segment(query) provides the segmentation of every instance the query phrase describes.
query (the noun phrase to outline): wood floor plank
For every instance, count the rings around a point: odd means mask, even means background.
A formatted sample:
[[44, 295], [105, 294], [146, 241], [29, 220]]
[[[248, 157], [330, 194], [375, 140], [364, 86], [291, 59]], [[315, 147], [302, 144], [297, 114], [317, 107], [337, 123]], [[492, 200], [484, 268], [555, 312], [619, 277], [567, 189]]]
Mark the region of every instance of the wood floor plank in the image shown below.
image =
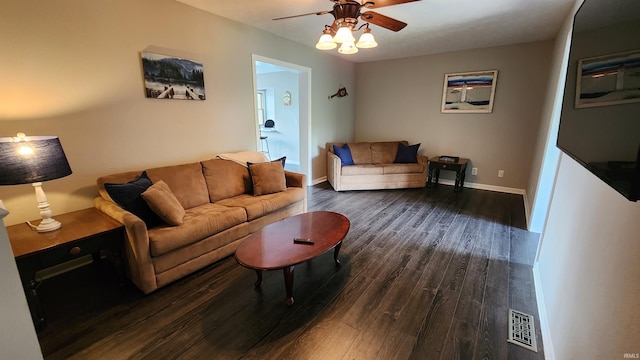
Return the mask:
[[507, 324], [508, 310], [507, 301], [508, 293], [506, 290], [487, 287], [485, 293], [485, 300], [481, 311], [480, 326], [478, 330], [473, 353], [473, 359], [479, 359], [496, 360], [507, 359], [508, 355], [507, 346], [508, 331]]
[[[459, 307], [463, 292], [462, 291], [463, 285], [468, 274], [468, 269], [473, 249], [478, 241], [478, 234], [484, 222], [475, 217], [470, 217], [467, 221], [457, 246], [453, 251], [453, 255], [448, 265], [438, 289], [443, 289], [455, 301], [454, 316], [449, 316], [448, 312], [442, 312], [434, 318], [438, 328], [447, 330], [439, 337], [431, 336], [433, 343], [442, 348], [438, 349], [431, 345], [429, 350], [425, 350], [424, 355], [431, 352], [433, 357], [447, 359], [455, 358], [462, 351], [463, 355], [471, 355], [475, 334], [465, 330], [470, 326], [478, 327], [472, 324], [477, 321], [470, 315], [471, 320], [456, 318], [455, 314], [465, 314], [469, 312], [470, 306], [476, 303], [472, 301], [467, 302], [468, 298], [461, 301], [469, 307], [463, 309]], [[477, 212], [482, 203], [482, 197], [478, 196], [461, 210], [461, 214], [472, 214]], [[446, 327], [442, 325], [448, 317], [450, 323]], [[460, 344], [466, 344], [467, 350], [462, 350]], [[445, 319], [436, 319], [443, 316]], [[452, 240], [451, 244], [456, 244]], [[481, 306], [477, 306], [478, 311]]]
[[487, 221], [481, 221], [478, 230], [475, 234], [471, 234], [474, 245], [469, 261], [469, 265], [464, 279], [464, 283], [455, 312], [452, 325], [449, 331], [441, 359], [472, 359], [478, 332], [480, 327], [480, 318], [482, 306], [485, 299], [484, 294], [488, 272], [489, 260], [494, 223]]
[[399, 360], [408, 359], [410, 356], [412, 347], [415, 342], [415, 336], [409, 335], [400, 331], [394, 331], [388, 335], [383, 345], [374, 360]]
[[407, 301], [406, 294], [410, 292], [416, 285], [411, 281], [419, 276], [414, 269], [403, 268], [399, 274], [397, 279], [390, 288], [387, 295], [383, 297], [382, 301], [377, 304], [369, 308], [369, 312], [367, 317], [361, 320], [363, 326], [358, 336], [349, 350], [344, 356], [344, 358], [354, 358], [373, 359], [379, 356], [380, 352], [386, 353], [390, 350], [396, 350], [395, 345], [384, 349], [385, 344], [390, 345], [385, 341], [395, 330], [394, 326], [400, 316], [400, 312], [404, 308]]
[[459, 294], [450, 290], [442, 289], [438, 289], [426, 315], [416, 336], [416, 341], [413, 346], [409, 359], [440, 359], [445, 341], [451, 325], [451, 320], [455, 311]]
[[487, 266], [487, 274], [483, 301], [480, 316], [479, 326], [477, 331], [473, 354], [473, 359], [505, 359], [507, 355], [506, 337], [508, 333], [507, 327], [509, 268], [510, 242], [509, 237], [510, 209], [504, 203], [505, 196], [495, 196], [496, 203], [494, 207], [496, 214], [491, 218], [495, 219], [491, 236], [491, 248]]
[[[437, 290], [422, 287], [418, 284], [414, 284], [413, 290], [407, 295], [402, 307], [397, 314], [397, 318], [390, 335], [385, 341], [382, 348], [393, 348], [396, 337], [395, 333], [402, 333], [412, 337], [415, 341], [423, 325], [425, 319], [437, 295]], [[413, 349], [413, 342], [409, 350]]]

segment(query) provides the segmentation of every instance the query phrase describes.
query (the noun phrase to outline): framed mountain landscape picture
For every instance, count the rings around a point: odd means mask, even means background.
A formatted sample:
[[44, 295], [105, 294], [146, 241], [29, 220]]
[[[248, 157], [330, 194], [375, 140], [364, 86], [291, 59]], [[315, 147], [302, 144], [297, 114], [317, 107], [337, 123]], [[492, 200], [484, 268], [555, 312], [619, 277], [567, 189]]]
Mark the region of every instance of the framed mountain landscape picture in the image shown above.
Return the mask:
[[203, 67], [202, 63], [192, 60], [147, 52], [141, 53], [145, 85], [145, 93], [147, 98], [190, 100], [206, 100], [205, 92], [203, 71]]
[[497, 70], [483, 71], [445, 74], [442, 101], [441, 113], [491, 113], [493, 108], [494, 99], [497, 77]]

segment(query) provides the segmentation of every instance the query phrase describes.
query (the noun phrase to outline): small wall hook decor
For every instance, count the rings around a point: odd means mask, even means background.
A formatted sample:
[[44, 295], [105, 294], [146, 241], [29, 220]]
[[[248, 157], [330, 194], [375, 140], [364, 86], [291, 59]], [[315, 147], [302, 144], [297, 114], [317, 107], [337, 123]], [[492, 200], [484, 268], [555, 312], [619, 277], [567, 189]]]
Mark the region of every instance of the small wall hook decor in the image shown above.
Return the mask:
[[336, 93], [329, 96], [328, 95], [328, 99], [331, 99], [337, 96], [337, 97], [341, 97], [348, 96], [348, 94], [346, 88], [343, 86], [341, 86]]

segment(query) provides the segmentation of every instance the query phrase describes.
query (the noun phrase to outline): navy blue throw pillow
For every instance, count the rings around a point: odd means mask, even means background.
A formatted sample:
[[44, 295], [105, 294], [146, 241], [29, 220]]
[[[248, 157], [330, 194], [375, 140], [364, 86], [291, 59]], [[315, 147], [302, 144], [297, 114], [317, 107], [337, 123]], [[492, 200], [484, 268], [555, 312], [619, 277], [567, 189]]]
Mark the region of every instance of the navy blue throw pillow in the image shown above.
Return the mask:
[[399, 142], [398, 147], [398, 151], [394, 163], [417, 163], [417, 153], [419, 148], [421, 144], [420, 143], [413, 145], [406, 146]]
[[284, 156], [278, 159], [272, 161], [281, 161], [283, 168], [285, 167], [286, 157], [287, 156]]
[[[283, 169], [284, 169], [286, 161], [286, 156], [284, 156], [280, 158], [275, 160], [269, 161], [272, 162], [281, 162], [282, 164]], [[256, 164], [252, 162], [247, 162], [247, 167], [248, 167], [253, 164]]]
[[341, 160], [342, 166], [351, 165], [355, 165], [353, 161], [351, 153], [349, 148], [347, 144], [346, 143], [341, 147], [334, 144], [333, 147], [334, 154], [336, 154]]
[[130, 182], [123, 184], [114, 184], [104, 183], [105, 189], [111, 198], [121, 207], [137, 216], [146, 223], [147, 229], [163, 223], [159, 216], [152, 211], [141, 195], [146, 189], [152, 185], [152, 182], [145, 171], [136, 179]]

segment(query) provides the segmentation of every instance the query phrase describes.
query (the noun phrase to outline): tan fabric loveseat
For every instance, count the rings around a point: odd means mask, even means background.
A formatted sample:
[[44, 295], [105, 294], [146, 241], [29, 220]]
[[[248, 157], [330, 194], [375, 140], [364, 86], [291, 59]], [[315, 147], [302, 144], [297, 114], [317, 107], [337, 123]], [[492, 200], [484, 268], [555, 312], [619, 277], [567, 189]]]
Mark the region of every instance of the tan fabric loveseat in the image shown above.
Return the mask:
[[341, 159], [334, 152], [333, 145], [342, 147], [345, 143], [328, 143], [326, 148], [327, 168], [327, 177], [328, 181], [336, 191], [355, 190], [390, 189], [401, 188], [416, 188], [425, 187], [428, 167], [428, 157], [421, 155], [416, 156], [417, 163], [395, 163], [399, 143], [408, 147], [408, 141], [393, 141], [391, 142], [365, 142], [347, 143], [353, 159], [354, 165], [343, 166]]
[[[129, 276], [132, 282], [145, 293], [149, 293], [203, 267], [232, 254], [246, 236], [269, 224], [295, 214], [306, 212], [307, 202], [305, 175], [284, 171], [284, 190], [258, 196], [254, 195], [252, 179], [248, 168], [234, 161], [221, 159], [212, 159], [206, 161], [148, 169], [144, 171], [155, 187], [165, 183], [179, 204], [174, 202], [170, 212], [183, 214], [181, 224], [171, 225], [164, 223], [150, 227], [139, 217], [119, 206], [109, 194], [112, 184], [125, 184], [144, 179], [142, 170], [103, 176], [97, 179], [99, 197], [94, 200], [95, 207], [125, 225], [127, 238], [125, 244]], [[143, 196], [151, 194], [145, 190]]]

